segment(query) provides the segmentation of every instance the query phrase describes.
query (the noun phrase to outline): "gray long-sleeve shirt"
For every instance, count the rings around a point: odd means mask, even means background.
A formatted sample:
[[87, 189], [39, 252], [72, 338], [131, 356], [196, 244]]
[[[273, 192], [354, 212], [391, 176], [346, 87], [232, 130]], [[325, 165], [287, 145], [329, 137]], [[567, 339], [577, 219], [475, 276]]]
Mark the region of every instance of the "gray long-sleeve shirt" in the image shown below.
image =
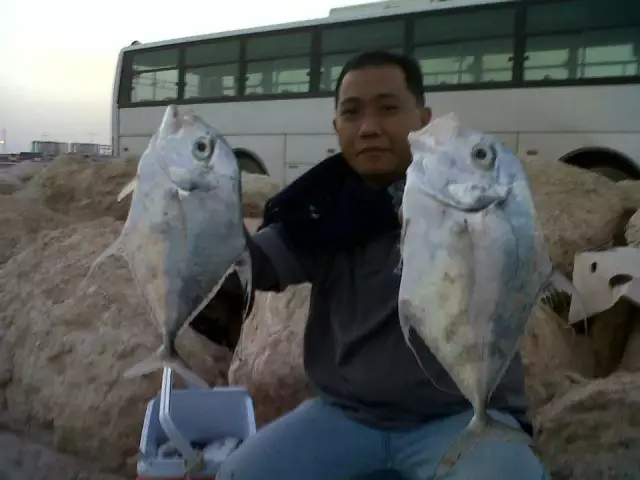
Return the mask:
[[[413, 344], [429, 377], [422, 370], [404, 339], [398, 322], [397, 301], [400, 281], [398, 240], [399, 231], [378, 237], [363, 245], [313, 258], [295, 251], [276, 223], [253, 235], [249, 243], [253, 259], [254, 285], [258, 290], [279, 292], [291, 285], [307, 282], [312, 284], [309, 313], [304, 339], [304, 365], [310, 380], [322, 398], [342, 408], [347, 415], [372, 427], [393, 429], [415, 427], [429, 420], [470, 408], [470, 404], [459, 392], [454, 383], [423, 342], [414, 335]], [[521, 422], [527, 423], [523, 368], [519, 354], [513, 361], [491, 399], [490, 406], [510, 412]]]

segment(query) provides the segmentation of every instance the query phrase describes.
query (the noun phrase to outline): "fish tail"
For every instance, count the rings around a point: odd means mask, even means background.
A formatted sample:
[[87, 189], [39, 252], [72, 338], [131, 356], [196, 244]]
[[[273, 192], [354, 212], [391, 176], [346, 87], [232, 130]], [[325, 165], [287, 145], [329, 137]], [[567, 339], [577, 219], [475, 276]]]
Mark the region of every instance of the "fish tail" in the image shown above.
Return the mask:
[[209, 389], [209, 385], [194, 372], [184, 359], [183, 360], [177, 352], [169, 353], [163, 345], [149, 357], [137, 363], [128, 369], [123, 375], [126, 378], [133, 378], [143, 376], [166, 367], [170, 367], [190, 385]]
[[482, 438], [489, 438], [511, 443], [519, 443], [529, 445], [533, 445], [533, 439], [525, 432], [519, 428], [513, 427], [495, 419], [486, 414], [482, 420], [476, 413], [467, 426], [445, 453], [437, 466], [433, 479], [441, 479], [450, 472], [463, 455], [470, 452]]

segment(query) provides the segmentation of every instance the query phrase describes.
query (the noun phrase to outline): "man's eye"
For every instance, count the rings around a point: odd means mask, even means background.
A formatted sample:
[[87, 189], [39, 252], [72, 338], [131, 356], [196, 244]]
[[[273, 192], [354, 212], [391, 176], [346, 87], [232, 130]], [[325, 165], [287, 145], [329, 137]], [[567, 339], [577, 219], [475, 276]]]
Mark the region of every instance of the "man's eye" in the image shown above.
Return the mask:
[[382, 105], [382, 110], [385, 111], [394, 111], [398, 110], [398, 106], [396, 105], [384, 105], [383, 107]]

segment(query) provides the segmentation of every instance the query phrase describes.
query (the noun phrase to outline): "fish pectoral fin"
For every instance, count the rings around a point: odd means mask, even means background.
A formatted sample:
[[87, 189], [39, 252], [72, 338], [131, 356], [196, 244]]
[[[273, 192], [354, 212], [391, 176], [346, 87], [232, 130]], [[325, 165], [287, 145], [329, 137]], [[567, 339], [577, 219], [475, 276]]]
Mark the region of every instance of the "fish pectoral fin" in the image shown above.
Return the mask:
[[481, 421], [475, 414], [471, 421], [445, 453], [438, 464], [433, 479], [441, 479], [451, 471], [462, 456], [474, 449], [483, 438], [498, 440], [511, 443], [519, 443], [527, 445], [533, 445], [533, 438], [519, 428], [510, 426], [487, 415], [485, 421]]
[[122, 245], [119, 238], [106, 249], [94, 260], [89, 268], [89, 270], [78, 286], [77, 292], [81, 292], [86, 291], [86, 284], [89, 278], [94, 272], [98, 265], [111, 256], [124, 256]]
[[190, 385], [203, 388], [209, 388], [209, 385], [195, 373], [187, 363], [180, 357], [178, 353], [169, 354], [163, 345], [149, 357], [137, 363], [124, 372], [123, 377], [128, 378], [133, 378], [143, 376], [166, 367], [170, 367]]
[[120, 192], [117, 197], [117, 201], [120, 202], [129, 195], [132, 194], [135, 189], [137, 185], [138, 178], [136, 174], [136, 177], [135, 177], [126, 184]]
[[233, 268], [237, 271], [244, 293], [243, 310], [242, 318], [244, 322], [251, 311], [254, 297], [254, 292], [252, 282], [252, 263], [249, 249], [247, 247], [234, 264]]

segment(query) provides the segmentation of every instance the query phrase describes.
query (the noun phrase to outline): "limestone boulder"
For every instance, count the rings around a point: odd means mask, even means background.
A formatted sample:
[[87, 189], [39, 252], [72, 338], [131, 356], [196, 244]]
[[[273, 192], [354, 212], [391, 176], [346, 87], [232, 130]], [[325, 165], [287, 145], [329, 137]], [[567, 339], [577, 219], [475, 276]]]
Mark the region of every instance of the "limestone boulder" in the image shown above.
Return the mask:
[[625, 236], [626, 242], [628, 246], [636, 247], [636, 248], [640, 247], [640, 209], [631, 216], [626, 226], [625, 231]]
[[21, 161], [10, 167], [0, 170], [3, 174], [16, 180], [21, 183], [25, 183], [29, 181], [46, 167], [48, 163], [41, 161], [32, 161], [28, 160], [26, 161]]
[[106, 161], [96, 161], [81, 155], [70, 154], [57, 157], [29, 181], [24, 189], [16, 194], [20, 197], [37, 199], [44, 205], [55, 212], [71, 216], [78, 220], [88, 221], [107, 216], [120, 220], [126, 219], [130, 203], [130, 196], [118, 203], [117, 197], [122, 187], [136, 175], [138, 161], [136, 157], [116, 158]]
[[592, 344], [587, 336], [578, 334], [572, 329], [567, 328], [566, 321], [549, 308], [540, 304], [534, 311], [521, 349], [522, 360], [525, 370], [527, 391], [531, 404], [531, 410], [534, 414], [540, 407], [546, 405], [554, 398], [565, 393], [573, 387], [576, 382], [580, 383], [586, 378], [594, 377], [595, 368], [594, 349]]
[[0, 195], [8, 195], [21, 190], [28, 181], [45, 167], [45, 163], [43, 162], [23, 161], [9, 167], [4, 167], [0, 168]]
[[278, 193], [280, 189], [279, 185], [269, 176], [242, 172], [242, 183], [244, 214], [245, 217], [254, 218], [261, 218], [263, 213], [264, 205], [269, 198]]
[[562, 272], [570, 277], [573, 269], [573, 259], [576, 252], [612, 246], [617, 233], [624, 229], [626, 202], [625, 193], [616, 188], [616, 183], [594, 172], [582, 169], [553, 160], [536, 159], [523, 161], [523, 165], [531, 181], [534, 200], [552, 259]]
[[294, 408], [306, 398], [310, 396], [310, 390], [302, 361], [303, 332], [306, 324], [310, 286], [305, 284], [289, 288], [281, 294], [258, 292], [252, 313], [243, 326], [239, 344], [235, 351], [229, 374], [229, 384], [247, 386], [253, 398], [256, 410], [256, 419], [259, 425], [263, 425]]
[[619, 373], [608, 377], [587, 382], [577, 385], [539, 410], [535, 418], [535, 427], [538, 451], [550, 470], [554, 480], [570, 480], [633, 479], [640, 478], [640, 405], [640, 374]]
[[[38, 238], [9, 260], [0, 271], [0, 422], [17, 431], [40, 435], [48, 446], [59, 452], [73, 454], [100, 469], [133, 475], [141, 427], [147, 402], [160, 391], [161, 371], [137, 379], [125, 379], [121, 376], [127, 368], [151, 354], [161, 343], [160, 333], [150, 320], [134, 285], [125, 261], [113, 257], [103, 262], [80, 288], [92, 262], [119, 234], [123, 223], [106, 217], [91, 222], [78, 223], [63, 229], [41, 233]], [[232, 354], [228, 349], [218, 346], [186, 328], [178, 338], [177, 347], [181, 354], [210, 385], [225, 385]]]
[[10, 196], [0, 196], [0, 267], [22, 248], [34, 240], [40, 232], [65, 227], [72, 222], [66, 217], [50, 210], [36, 200], [28, 199], [21, 199]]
[[22, 184], [20, 182], [13, 178], [5, 176], [0, 173], [0, 195], [9, 195], [14, 193], [18, 191], [22, 188]]
[[0, 479], [5, 480], [69, 480], [73, 479], [82, 480], [126, 480], [124, 477], [99, 472], [93, 465], [79, 461], [73, 456], [58, 453], [47, 447], [8, 431], [0, 430]]
[[617, 192], [616, 195], [620, 195], [624, 201], [627, 208], [635, 210], [640, 208], [640, 181], [636, 180], [623, 180], [616, 183], [616, 188]]

